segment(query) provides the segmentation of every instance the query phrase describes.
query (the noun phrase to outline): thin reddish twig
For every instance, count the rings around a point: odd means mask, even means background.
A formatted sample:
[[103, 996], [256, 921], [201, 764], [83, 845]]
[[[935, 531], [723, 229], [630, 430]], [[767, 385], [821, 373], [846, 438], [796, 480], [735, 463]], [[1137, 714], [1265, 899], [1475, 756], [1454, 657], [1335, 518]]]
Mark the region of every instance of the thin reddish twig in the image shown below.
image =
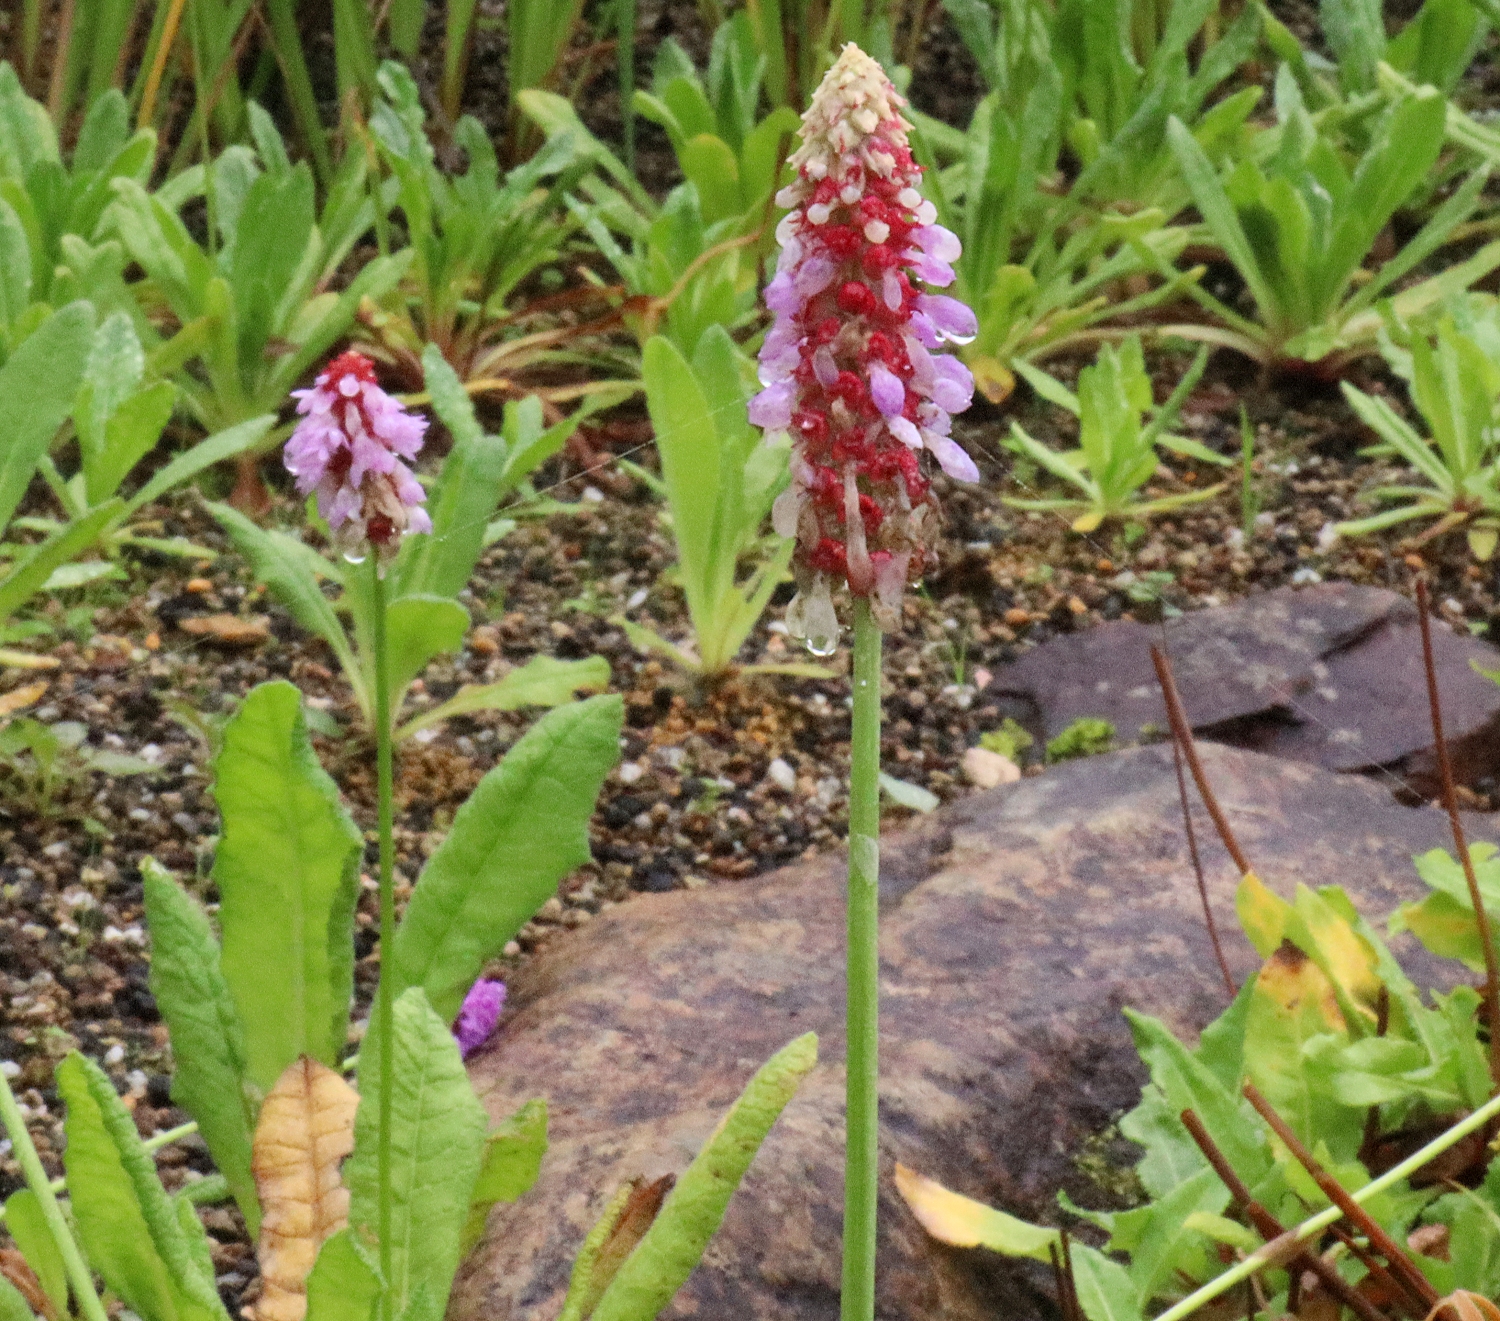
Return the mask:
[[1390, 1271], [1424, 1313], [1438, 1302], [1439, 1295], [1406, 1253], [1332, 1175], [1317, 1161], [1287, 1124], [1253, 1084], [1247, 1081], [1242, 1089], [1244, 1095], [1290, 1152], [1303, 1166], [1330, 1200], [1365, 1236], [1371, 1247], [1386, 1259]]
[[1428, 590], [1425, 578], [1418, 577], [1416, 590], [1424, 664], [1434, 738], [1444, 806], [1448, 815], [1457, 855], [1463, 869], [1480, 936], [1486, 968], [1485, 1001], [1488, 1021], [1490, 1069], [1493, 1083], [1500, 1087], [1500, 969], [1491, 936], [1490, 924], [1474, 869], [1458, 808], [1451, 762], [1444, 734], [1431, 633]]
[[[1230, 1193], [1235, 1204], [1268, 1244], [1284, 1236], [1286, 1230], [1271, 1212], [1255, 1199], [1193, 1111], [1187, 1108], [1179, 1115], [1183, 1124]], [[1388, 1321], [1384, 1314], [1342, 1278], [1319, 1254], [1304, 1247], [1286, 1261], [1296, 1283], [1301, 1270], [1311, 1270], [1327, 1290], [1366, 1321]]]
[[1224, 952], [1211, 907], [1188, 798], [1181, 751], [1175, 726], [1172, 730], [1172, 744], [1174, 767], [1188, 848], [1210, 940], [1229, 996], [1232, 1000], [1238, 990]]
[[1225, 847], [1242, 875], [1252, 872], [1252, 868], [1214, 794], [1197, 753], [1190, 726], [1177, 689], [1169, 660], [1160, 648], [1152, 645], [1151, 654], [1163, 695], [1171, 728], [1181, 745], [1182, 751], [1205, 806]]

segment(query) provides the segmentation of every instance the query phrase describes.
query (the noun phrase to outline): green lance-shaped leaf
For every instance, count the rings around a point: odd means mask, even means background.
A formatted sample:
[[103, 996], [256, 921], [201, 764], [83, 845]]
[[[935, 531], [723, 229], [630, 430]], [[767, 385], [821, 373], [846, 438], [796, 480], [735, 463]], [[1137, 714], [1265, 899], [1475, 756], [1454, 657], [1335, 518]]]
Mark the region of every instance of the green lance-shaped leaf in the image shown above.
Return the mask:
[[599, 655], [580, 660], [562, 660], [539, 654], [495, 683], [480, 685], [465, 685], [449, 700], [425, 711], [398, 728], [396, 738], [403, 739], [423, 728], [438, 724], [451, 717], [480, 710], [513, 711], [529, 706], [556, 707], [571, 701], [578, 690], [598, 690], [608, 687], [611, 675], [609, 663]]
[[38, 1196], [28, 1187], [23, 1187], [10, 1195], [5, 1201], [5, 1228], [37, 1277], [45, 1293], [60, 1316], [67, 1314], [69, 1290], [66, 1265], [48, 1226]]
[[457, 814], [450, 833], [425, 867], [397, 932], [393, 965], [397, 993], [420, 985], [443, 1022], [452, 1023], [466, 993], [484, 966], [554, 892], [563, 875], [590, 858], [587, 825], [604, 776], [618, 759], [623, 701], [612, 694], [557, 708], [540, 719], [481, 782]]
[[467, 392], [436, 346], [428, 344], [422, 358], [424, 377], [434, 408], [454, 440], [427, 505], [434, 529], [430, 536], [407, 539], [393, 574], [397, 595], [418, 594], [453, 597], [466, 585], [485, 544], [486, 525], [496, 510], [507, 461], [507, 446], [503, 438], [483, 432]]
[[94, 313], [90, 303], [76, 302], [53, 314], [17, 348], [0, 370], [0, 530], [7, 525], [53, 435], [70, 412], [86, 364], [93, 335]]
[[346, 1228], [333, 1235], [322, 1244], [315, 1264], [307, 1279], [307, 1321], [370, 1321], [380, 1286], [378, 1269], [350, 1229]]
[[407, 596], [391, 602], [387, 614], [388, 659], [390, 674], [390, 697], [392, 709], [397, 710], [407, 687], [435, 655], [459, 650], [470, 622], [468, 611], [455, 600], [436, 596]]
[[306, 732], [299, 691], [287, 682], [271, 682], [253, 688], [225, 729], [223, 749], [215, 763], [215, 794], [224, 821], [213, 872], [221, 893], [222, 969], [243, 1026], [248, 1077], [263, 1090], [269, 1090], [292, 1061], [304, 1054], [333, 1067], [345, 1042], [353, 975], [352, 923], [362, 837], [340, 801], [337, 787], [318, 763]]
[[56, 1069], [57, 1087], [67, 1107], [64, 1161], [76, 1229], [90, 1263], [129, 1308], [147, 1321], [228, 1321], [217, 1293], [200, 1226], [193, 1235], [179, 1212], [179, 1204], [192, 1214], [189, 1203], [175, 1203], [164, 1189], [130, 1115], [103, 1070], [74, 1051]]
[[[481, 1168], [487, 1122], [485, 1112], [474, 1094], [453, 1035], [418, 987], [399, 997], [394, 1010], [394, 1090], [391, 1129], [391, 1278], [386, 1283], [395, 1313], [403, 1311], [419, 1289], [427, 1289], [440, 1316], [459, 1261], [460, 1240]], [[344, 1179], [350, 1190], [350, 1222], [358, 1231], [375, 1234], [380, 1221], [378, 1150], [381, 1137], [378, 1088], [367, 1088], [356, 1116], [355, 1151], [345, 1164]]]
[[622, 1266], [592, 1312], [592, 1321], [650, 1321], [665, 1307], [696, 1266], [761, 1143], [817, 1059], [817, 1035], [808, 1033], [785, 1046], [756, 1073], [724, 1120], [677, 1183], [643, 1238]]
[[514, 1202], [535, 1184], [547, 1147], [547, 1108], [544, 1100], [534, 1098], [489, 1134], [485, 1146], [482, 1166], [474, 1191], [461, 1242], [461, 1254], [466, 1255], [482, 1236], [488, 1212], [498, 1202]]
[[152, 943], [150, 988], [170, 1032], [174, 1062], [171, 1097], [198, 1122], [199, 1129], [244, 1216], [252, 1239], [258, 1232], [260, 1209], [251, 1168], [255, 1110], [246, 1090], [244, 1033], [221, 965], [219, 946], [203, 908], [152, 858], [141, 863], [147, 921]]

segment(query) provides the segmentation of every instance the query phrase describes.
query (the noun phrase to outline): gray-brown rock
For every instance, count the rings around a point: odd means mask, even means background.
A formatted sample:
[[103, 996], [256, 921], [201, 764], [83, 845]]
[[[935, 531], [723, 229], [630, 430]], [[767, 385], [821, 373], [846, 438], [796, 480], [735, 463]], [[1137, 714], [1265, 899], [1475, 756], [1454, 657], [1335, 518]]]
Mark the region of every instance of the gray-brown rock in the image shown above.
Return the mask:
[[[1032, 731], [1050, 739], [1080, 716], [1108, 718], [1124, 743], [1165, 727], [1166, 719], [1149, 653], [1153, 644], [1166, 646], [1193, 727], [1204, 737], [1342, 771], [1390, 768], [1424, 797], [1437, 791], [1416, 607], [1405, 596], [1383, 589], [1336, 582], [1260, 593], [1228, 607], [1193, 612], [1157, 627], [1123, 620], [1051, 639], [998, 673], [990, 688]], [[1500, 686], [1474, 671], [1472, 661], [1487, 669], [1500, 668], [1500, 649], [1434, 623], [1434, 646], [1446, 728], [1460, 781], [1471, 784], [1500, 770]]]
[[[1049, 1316], [1045, 1279], [1028, 1264], [934, 1246], [893, 1193], [889, 1170], [896, 1159], [1016, 1214], [1054, 1220], [1059, 1187], [1086, 1204], [1105, 1205], [1105, 1194], [1077, 1163], [1088, 1141], [1137, 1100], [1142, 1075], [1119, 1009], [1136, 1005], [1192, 1035], [1227, 1002], [1206, 936], [1186, 852], [1169, 749], [1151, 746], [1076, 762], [944, 809], [888, 842], [882, 864], [882, 1067], [883, 1173], [879, 1313], [883, 1321], [972, 1321]], [[821, 1035], [821, 1062], [763, 1147], [706, 1258], [664, 1316], [763, 1321], [820, 1321], [838, 1316], [843, 1040], [842, 862], [831, 857], [738, 885], [639, 897], [556, 941], [515, 979], [501, 1031], [471, 1065], [479, 1091], [496, 1119], [538, 1094], [550, 1105], [552, 1142], [538, 1186], [515, 1206], [498, 1208], [451, 1304], [454, 1321], [553, 1321], [575, 1251], [612, 1190], [627, 1177], [681, 1171], [760, 1061], [808, 1028]], [[1422, 892], [1409, 858], [1446, 840], [1444, 816], [1430, 808], [1401, 808], [1377, 784], [1211, 744], [1203, 754], [1224, 805], [1259, 872], [1274, 888], [1342, 883], [1374, 918]], [[1215, 843], [1205, 843], [1208, 880], [1239, 976], [1255, 964], [1232, 919], [1233, 870]]]

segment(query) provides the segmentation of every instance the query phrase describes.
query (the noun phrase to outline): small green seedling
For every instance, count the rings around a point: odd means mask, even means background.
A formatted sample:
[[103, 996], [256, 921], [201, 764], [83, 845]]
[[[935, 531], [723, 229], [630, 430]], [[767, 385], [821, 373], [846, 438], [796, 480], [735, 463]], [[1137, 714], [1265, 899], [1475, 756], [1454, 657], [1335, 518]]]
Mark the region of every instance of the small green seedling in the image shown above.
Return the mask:
[[1046, 760], [1050, 765], [1067, 760], [1091, 756], [1111, 750], [1116, 732], [1112, 723], [1102, 718], [1082, 717], [1072, 722], [1059, 734], [1046, 743]]

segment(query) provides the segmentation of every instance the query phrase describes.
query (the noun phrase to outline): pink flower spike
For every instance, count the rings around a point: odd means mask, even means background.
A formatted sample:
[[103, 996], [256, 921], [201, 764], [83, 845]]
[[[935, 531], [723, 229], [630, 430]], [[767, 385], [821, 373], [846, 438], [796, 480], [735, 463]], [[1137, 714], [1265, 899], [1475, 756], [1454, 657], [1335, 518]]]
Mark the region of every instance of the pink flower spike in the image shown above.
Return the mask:
[[460, 1048], [461, 1056], [465, 1059], [487, 1041], [494, 1031], [506, 998], [507, 989], [504, 983], [494, 980], [478, 979], [466, 995], [454, 1025], [453, 1031]]
[[920, 192], [922, 173], [909, 148], [903, 101], [874, 61], [850, 43], [844, 49], [811, 100], [791, 162], [797, 176], [774, 199], [788, 210], [775, 229], [781, 251], [764, 299], [776, 318], [759, 352], [762, 389], [749, 405], [752, 424], [792, 436], [791, 482], [774, 504], [773, 526], [796, 541], [793, 563], [799, 592], [787, 610], [787, 626], [819, 654], [835, 644], [839, 626], [831, 594], [840, 584], [867, 601], [881, 628], [898, 626], [904, 587], [931, 564], [930, 537], [939, 512], [922, 464], [926, 449], [950, 477], [975, 481], [978, 469], [949, 435], [952, 414], [968, 406], [974, 387], [969, 371], [941, 350], [978, 332], [974, 314], [956, 300], [927, 291], [951, 285], [961, 245]]
[[319, 509], [342, 552], [351, 559], [362, 558], [373, 545], [382, 563], [393, 557], [404, 534], [431, 531], [431, 521], [423, 507], [426, 493], [401, 459], [412, 460], [419, 454], [428, 422], [424, 417], [411, 413], [377, 384], [372, 361], [351, 349], [332, 360], [318, 376], [313, 389], [292, 392], [302, 417], [283, 450], [283, 461], [303, 496], [316, 492]]

